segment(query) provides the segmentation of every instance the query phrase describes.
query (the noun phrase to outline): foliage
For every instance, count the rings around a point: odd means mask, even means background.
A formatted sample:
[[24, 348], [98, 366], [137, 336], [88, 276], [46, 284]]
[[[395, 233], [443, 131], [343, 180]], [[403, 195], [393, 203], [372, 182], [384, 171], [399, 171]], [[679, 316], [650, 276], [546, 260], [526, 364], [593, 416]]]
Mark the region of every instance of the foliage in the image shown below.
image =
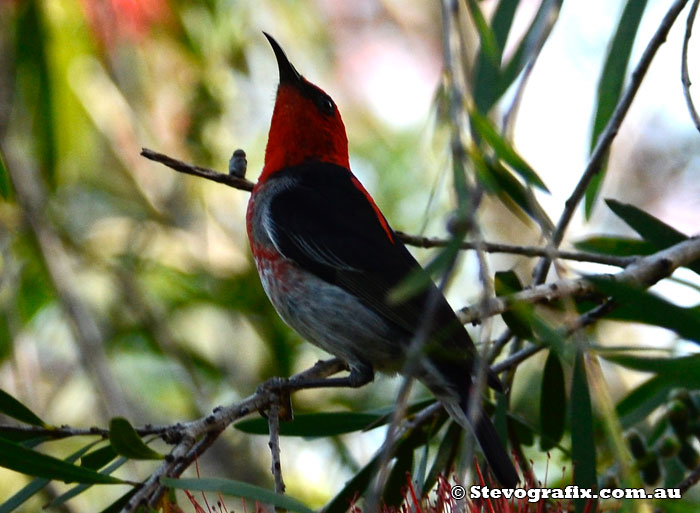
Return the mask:
[[[282, 323], [265, 296], [248, 254], [244, 223], [246, 193], [171, 172], [138, 156], [144, 145], [220, 170], [236, 146], [247, 149], [250, 170], [261, 168], [271, 96], [274, 62], [257, 27], [294, 41], [302, 69], [320, 61], [330, 67], [332, 38], [321, 2], [249, 2], [144, 0], [140, 2], [18, 0], [0, 3], [0, 283], [0, 512], [35, 510], [41, 504], [78, 511], [135, 511], [131, 498], [158, 466], [172, 461], [171, 447], [186, 439], [189, 419], [204, 418], [215, 405], [240, 402], [268, 377], [293, 375], [318, 356]], [[512, 134], [526, 86], [564, 6], [563, 0], [466, 2], [442, 11], [445, 78], [436, 92], [433, 143], [442, 157], [431, 160], [418, 155], [419, 135], [386, 125], [347, 100], [353, 166], [364, 181], [376, 180], [379, 202], [395, 226], [440, 228], [443, 214], [449, 214], [448, 234], [425, 267], [435, 276], [463, 283], [466, 269], [483, 290], [472, 296], [479, 309], [494, 297], [510, 302], [497, 323], [480, 316], [482, 340], [494, 338], [492, 355], [511, 390], [507, 396], [485, 393], [485, 409], [506, 437], [531, 488], [539, 477], [534, 471], [550, 451], [568, 468], [547, 485], [678, 487], [700, 479], [700, 369], [695, 347], [700, 340], [700, 307], [686, 305], [651, 285], [673, 283], [685, 292], [699, 291], [700, 260], [692, 238], [651, 214], [648, 206], [599, 197], [613, 170], [606, 134], [617, 134], [625, 95], [644, 78], [632, 56], [649, 1], [625, 1], [603, 62], [591, 118], [591, 153], [602, 144], [600, 161], [552, 220], [543, 198], [557, 190], [531, 160], [519, 153]], [[295, 511], [309, 511], [312, 503], [329, 512], [358, 511], [375, 486], [375, 475], [386, 472], [378, 497], [387, 508], [414, 507], [416, 511], [443, 511], [434, 504], [405, 502], [407, 491], [423, 500], [433, 491], [447, 501], [444, 475], [471, 466], [472, 440], [419, 392], [397, 406], [395, 385], [384, 382], [359, 390], [325, 390], [294, 395], [295, 419], [281, 424], [284, 460], [305, 447], [324, 447], [348, 481], [315, 496], [298, 476], [288, 497], [273, 493], [259, 434], [268, 434], [269, 422], [251, 415], [219, 438], [216, 448], [196, 456], [214, 477], [181, 478], [184, 468], [160, 482], [169, 489], [217, 491]], [[638, 257], [633, 265], [653, 266], [646, 280], [619, 282], [597, 268], [571, 268], [596, 289], [581, 296], [556, 296], [557, 276], [549, 275], [550, 301], [512, 301], [542, 283], [573, 212], [580, 207], [589, 223], [585, 237], [571, 242], [579, 251], [614, 257]], [[478, 263], [459, 258], [465, 237], [475, 240], [520, 226], [548, 246], [548, 256], [522, 258], [507, 269], [478, 250]], [[379, 449], [357, 462], [351, 448], [355, 440], [377, 440], [403, 406], [406, 416], [388, 458]], [[626, 235], [592, 232], [595, 208], [626, 229]], [[649, 353], [636, 325], [651, 326], [672, 340], [669, 345], [653, 342]], [[657, 30], [669, 29], [685, 2], [675, 1]], [[624, 372], [643, 373], [643, 381], [621, 388], [614, 384]], [[625, 330], [625, 347], [605, 347], [614, 328]], [[400, 295], [423, 285], [416, 278], [393, 292]], [[425, 211], [414, 207], [427, 189], [432, 193]], [[542, 279], [523, 279], [538, 260]], [[537, 4], [530, 18], [522, 22], [524, 4]], [[581, 500], [571, 507], [583, 512], [594, 505]], [[502, 220], [494, 230], [484, 225], [490, 217]], [[671, 276], [678, 266], [691, 278]], [[654, 501], [654, 508], [671, 508], [670, 502]], [[386, 5], [388, 22], [401, 26]], [[516, 506], [503, 504], [494, 511], [514, 511]], [[693, 506], [688, 496], [673, 507]], [[477, 41], [469, 54], [463, 42]], [[558, 273], [568, 265], [557, 259]], [[425, 8], [432, 21], [440, 15]]]

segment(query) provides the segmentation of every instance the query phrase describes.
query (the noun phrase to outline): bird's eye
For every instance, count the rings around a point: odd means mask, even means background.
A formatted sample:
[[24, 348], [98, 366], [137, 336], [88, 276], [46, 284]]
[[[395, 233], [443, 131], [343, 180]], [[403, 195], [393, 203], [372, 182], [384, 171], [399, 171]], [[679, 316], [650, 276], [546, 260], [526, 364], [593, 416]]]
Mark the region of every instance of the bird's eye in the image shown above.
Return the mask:
[[333, 102], [330, 98], [326, 97], [321, 97], [318, 102], [319, 108], [326, 114], [331, 116], [334, 112], [335, 106]]

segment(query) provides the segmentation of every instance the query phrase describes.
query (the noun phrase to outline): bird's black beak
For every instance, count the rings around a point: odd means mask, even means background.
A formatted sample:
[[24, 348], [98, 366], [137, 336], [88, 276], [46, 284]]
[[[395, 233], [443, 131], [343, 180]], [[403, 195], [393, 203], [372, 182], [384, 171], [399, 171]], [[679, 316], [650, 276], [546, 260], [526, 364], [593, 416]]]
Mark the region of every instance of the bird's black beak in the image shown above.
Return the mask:
[[280, 83], [300, 83], [302, 78], [301, 76], [289, 61], [285, 53], [281, 47], [276, 41], [275, 39], [265, 32], [262, 32], [268, 40], [274, 52], [278, 64]]

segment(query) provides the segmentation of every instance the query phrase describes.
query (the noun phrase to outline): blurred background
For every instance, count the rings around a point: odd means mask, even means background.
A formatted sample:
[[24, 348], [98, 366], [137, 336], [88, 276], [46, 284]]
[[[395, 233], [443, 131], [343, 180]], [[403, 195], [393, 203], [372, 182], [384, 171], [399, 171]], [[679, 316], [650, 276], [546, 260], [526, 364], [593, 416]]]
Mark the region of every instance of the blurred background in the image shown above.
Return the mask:
[[[0, 3], [0, 148], [13, 179], [27, 193], [0, 199], [0, 387], [23, 401], [48, 422], [77, 426], [106, 425], [111, 415], [124, 415], [137, 425], [188, 420], [251, 394], [263, 380], [300, 371], [325, 355], [285, 327], [267, 301], [250, 257], [244, 222], [247, 193], [173, 171], [138, 156], [142, 146], [224, 172], [233, 149], [244, 148], [248, 157], [248, 179], [255, 180], [261, 168], [277, 82], [276, 61], [261, 31], [275, 36], [299, 71], [334, 97], [347, 125], [352, 169], [373, 195], [396, 230], [441, 237], [452, 206], [448, 135], [437, 106], [442, 74], [442, 36], [439, 3], [414, 0], [258, 0], [6, 0]], [[587, 161], [597, 81], [624, 2], [620, 0], [566, 2], [525, 90], [514, 131], [514, 145], [548, 185], [552, 195], [537, 196], [555, 221]], [[687, 234], [697, 233], [700, 220], [700, 140], [685, 107], [680, 80], [680, 60], [684, 23], [680, 19], [656, 57], [614, 145], [602, 196], [633, 203]], [[282, 440], [282, 466], [289, 493], [315, 506], [325, 503], [382, 442], [382, 430], [330, 440]], [[228, 477], [270, 486], [268, 439], [229, 430], [199, 464], [202, 475]], [[305, 391], [294, 396], [295, 411], [367, 410], [393, 404], [396, 381], [383, 377], [363, 389]], [[537, 228], [496, 201], [486, 201], [479, 214], [487, 240], [524, 244], [542, 243]], [[577, 215], [563, 247], [587, 234], [631, 232], [599, 203], [589, 222]], [[478, 300], [475, 258], [466, 254], [448, 295], [456, 309]], [[612, 345], [627, 344], [631, 338], [669, 344], [674, 336], [663, 330], [609, 329], [603, 324], [597, 338]], [[649, 0], [630, 61], [635, 64], [669, 5], [669, 0]], [[96, 511], [125, 491], [97, 486], [62, 507], [68, 511]], [[524, 369], [517, 379], [512, 408], [526, 417], [535, 411], [526, 393], [536, 379]], [[527, 281], [532, 259], [497, 255], [489, 257], [492, 270], [516, 269]], [[26, 477], [0, 468], [0, 501], [26, 483]], [[526, 29], [540, 2], [523, 0], [515, 17], [515, 34]], [[63, 490], [53, 485], [26, 506], [31, 512]], [[684, 306], [700, 302], [700, 296], [685, 289], [673, 299]], [[697, 73], [700, 39], [691, 40], [691, 78]], [[72, 439], [52, 447], [58, 457], [74, 451], [79, 442]], [[572, 265], [559, 271], [568, 276], [600, 267]], [[414, 250], [419, 260], [426, 263], [432, 251]], [[496, 2], [485, 0], [479, 4], [488, 14]], [[138, 464], [133, 472], [148, 474], [148, 464]]]

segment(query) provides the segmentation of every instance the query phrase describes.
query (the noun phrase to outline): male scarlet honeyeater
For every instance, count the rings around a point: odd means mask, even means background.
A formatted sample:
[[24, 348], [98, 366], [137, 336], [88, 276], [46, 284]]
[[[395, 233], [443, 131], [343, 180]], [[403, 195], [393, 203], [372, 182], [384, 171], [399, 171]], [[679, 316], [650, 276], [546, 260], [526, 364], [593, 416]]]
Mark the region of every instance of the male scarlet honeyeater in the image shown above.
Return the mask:
[[[390, 373], [405, 372], [406, 354], [417, 331], [427, 322], [431, 323], [423, 353], [411, 367], [411, 374], [430, 389], [456, 421], [474, 433], [496, 478], [505, 486], [514, 487], [518, 480], [518, 475], [490, 420], [484, 414], [468, 415], [467, 408], [477, 354], [474, 345], [445, 298], [433, 284], [424, 291], [397, 302], [387, 297], [406, 277], [422, 269], [391, 228], [372, 198], [350, 170], [346, 131], [337, 107], [329, 95], [300, 75], [273, 38], [265, 34], [275, 53], [279, 70], [279, 82], [262, 173], [251, 194], [246, 217], [250, 245], [263, 286], [275, 309], [285, 322], [309, 341], [347, 362], [350, 369], [349, 377], [323, 380], [330, 385], [360, 386], [373, 380], [375, 370]], [[498, 379], [489, 372], [488, 383], [495, 388], [501, 388]], [[434, 302], [431, 318], [424, 314], [429, 298]]]

